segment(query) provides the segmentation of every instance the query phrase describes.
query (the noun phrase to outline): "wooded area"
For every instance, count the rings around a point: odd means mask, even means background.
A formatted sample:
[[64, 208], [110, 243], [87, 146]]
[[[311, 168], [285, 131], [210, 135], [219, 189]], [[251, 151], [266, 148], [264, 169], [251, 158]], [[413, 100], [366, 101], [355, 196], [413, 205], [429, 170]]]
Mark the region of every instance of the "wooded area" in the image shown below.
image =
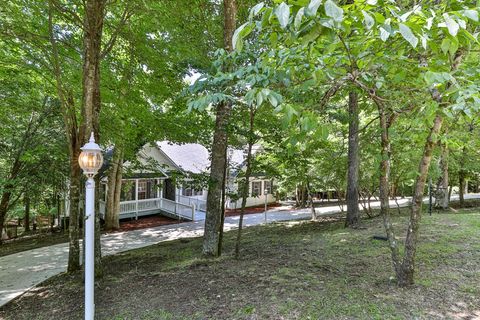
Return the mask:
[[[464, 193], [480, 191], [480, 26], [478, 1], [301, 0], [281, 1], [225, 0], [167, 1], [143, 0], [10, 0], [0, 7], [0, 231], [0, 247], [8, 237], [8, 223], [22, 224], [23, 236], [35, 234], [36, 222], [44, 218], [51, 222], [50, 230], [64, 228], [68, 217], [69, 260], [67, 272], [74, 273], [81, 269], [84, 179], [77, 159], [91, 132], [105, 151], [106, 165], [96, 179], [96, 276], [102, 278], [101, 231], [118, 231], [122, 180], [140, 166], [138, 155], [144, 146], [166, 140], [178, 143], [200, 143], [210, 151], [210, 165], [207, 179], [194, 181], [208, 189], [202, 256], [216, 260], [223, 252], [226, 197], [235, 198], [241, 203], [238, 231], [235, 238], [235, 258], [241, 260], [243, 219], [252, 176], [258, 172], [275, 183], [270, 192], [282, 200], [292, 200], [296, 208], [311, 208], [313, 222], [319, 219], [314, 205], [332, 196], [341, 208], [344, 227], [352, 232], [363, 229], [364, 221], [378, 214], [369, 204], [378, 200], [396, 284], [402, 288], [415, 285], [418, 244], [422, 236], [423, 199], [431, 193], [437, 210], [450, 211], [452, 194], [459, 196], [459, 208], [465, 205]], [[409, 210], [400, 227], [390, 201], [411, 197]], [[241, 169], [230, 167], [229, 149], [244, 150], [245, 160]], [[107, 183], [105, 221], [100, 221], [98, 199], [101, 192], [101, 178]], [[227, 180], [230, 171], [239, 170], [237, 191], [230, 191]], [[262, 152], [253, 153], [257, 145]]]

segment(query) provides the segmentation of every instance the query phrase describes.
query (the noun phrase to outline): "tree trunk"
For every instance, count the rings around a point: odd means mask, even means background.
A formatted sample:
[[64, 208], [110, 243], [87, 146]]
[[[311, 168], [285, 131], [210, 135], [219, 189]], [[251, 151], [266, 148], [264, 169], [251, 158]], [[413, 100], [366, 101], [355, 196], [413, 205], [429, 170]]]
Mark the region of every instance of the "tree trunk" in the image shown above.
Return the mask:
[[437, 182], [437, 190], [435, 194], [436, 202], [439, 207], [444, 210], [448, 209], [449, 205], [449, 191], [448, 187], [449, 183], [449, 171], [448, 173], [449, 168], [448, 163], [449, 155], [449, 151], [448, 147], [445, 143], [441, 143], [441, 153], [439, 167], [440, 167], [441, 175]]
[[115, 230], [119, 230], [119, 214], [118, 210], [119, 206], [119, 195], [121, 191], [122, 164], [123, 162], [123, 152], [118, 145], [116, 146], [114, 152], [111, 166], [110, 171], [108, 175], [107, 196], [106, 204], [105, 225], [105, 229], [109, 231]]
[[358, 96], [356, 92], [352, 91], [349, 94], [349, 126], [348, 149], [348, 161], [347, 184], [347, 192], [346, 196], [347, 212], [345, 227], [356, 228], [360, 225], [360, 214], [358, 202], [359, 157], [359, 119], [358, 100]]
[[[207, 199], [207, 209], [205, 223], [203, 245], [203, 256], [214, 257], [218, 256], [219, 240], [219, 230], [223, 227], [221, 223], [222, 217], [221, 199], [223, 182], [226, 163], [227, 151], [227, 126], [231, 111], [231, 107], [230, 103], [223, 102], [217, 105], [216, 115], [216, 119], [212, 149], [209, 187]], [[236, 22], [236, 0], [224, 0], [224, 46], [227, 51], [232, 51], [232, 38]]]
[[121, 191], [122, 187], [123, 167], [123, 158], [124, 154], [122, 151], [121, 164], [117, 170], [116, 183], [114, 203], [114, 205], [113, 209], [116, 215], [115, 222], [116, 224], [115, 226], [118, 230], [119, 226], [119, 222], [120, 206]]
[[[83, 93], [82, 116], [84, 123], [84, 141], [88, 141], [91, 133], [94, 133], [95, 139], [98, 144], [100, 140], [99, 133], [99, 117], [101, 105], [100, 88], [100, 72], [101, 50], [104, 15], [106, 0], [87, 0], [85, 6], [85, 12], [83, 24], [84, 37], [83, 42]], [[100, 226], [99, 212], [95, 209], [95, 253], [96, 277], [101, 276], [101, 272], [102, 268], [101, 263]], [[99, 208], [99, 200], [97, 195], [95, 202], [95, 208]], [[95, 185], [99, 188], [99, 182]]]
[[252, 170], [252, 150], [254, 142], [254, 113], [252, 109], [250, 111], [250, 119], [249, 134], [247, 152], [246, 164], [245, 179], [242, 185], [242, 199], [240, 215], [235, 248], [235, 256], [237, 260], [239, 258], [239, 254], [243, 224], [244, 214], [247, 200], [249, 191], [250, 178]]
[[24, 197], [25, 212], [24, 221], [24, 228], [25, 232], [29, 232], [30, 230], [30, 198], [27, 190]]
[[79, 230], [79, 209], [80, 199], [81, 177], [81, 170], [76, 159], [78, 159], [79, 152], [79, 148], [70, 148], [74, 150], [73, 156], [71, 156], [70, 165], [70, 178], [69, 201], [70, 212], [69, 213], [69, 253], [67, 271], [70, 272], [74, 272], [80, 269], [80, 252], [79, 237], [80, 239]]
[[400, 270], [400, 255], [392, 224], [389, 203], [389, 192], [390, 188], [389, 184], [390, 172], [391, 145], [389, 137], [389, 128], [391, 124], [387, 118], [386, 111], [383, 105], [378, 104], [381, 132], [381, 153], [380, 174], [380, 210], [382, 217], [390, 248], [393, 266], [397, 276]]
[[[433, 150], [436, 142], [435, 139], [439, 134], [442, 126], [443, 120], [440, 114], [437, 114], [432, 127], [426, 141], [423, 154], [419, 166], [418, 174], [415, 186], [410, 215], [410, 219], [405, 242], [405, 253], [400, 272], [397, 274], [399, 285], [404, 286], [412, 285], [414, 281], [415, 259], [418, 237], [419, 224], [421, 219], [423, 196], [426, 181], [432, 157]], [[451, 71], [457, 70], [463, 58], [463, 51], [457, 51], [451, 67]], [[442, 101], [442, 96], [435, 94], [434, 99], [441, 106], [446, 103]], [[449, 83], [447, 90], [451, 85]]]
[[2, 236], [4, 228], [5, 221], [8, 209], [8, 207], [11, 195], [11, 192], [7, 191], [3, 191], [2, 197], [0, 201], [0, 245], [2, 242]]
[[221, 209], [221, 217], [219, 227], [218, 253], [219, 257], [222, 253], [223, 240], [224, 230], [223, 225], [224, 227], [225, 216], [226, 194], [227, 177], [228, 171], [228, 136], [227, 138], [227, 142], [226, 144], [227, 150], [225, 150], [226, 157], [225, 158], [225, 163], [223, 180], [222, 185]]
[[465, 205], [465, 201], [464, 196], [466, 185], [466, 174], [465, 165], [467, 153], [467, 149], [464, 145], [462, 152], [462, 157], [460, 161], [459, 178], [459, 198], [460, 206], [462, 209]]
[[417, 245], [419, 225], [421, 217], [424, 190], [433, 151], [436, 141], [434, 139], [439, 134], [443, 120], [441, 116], [437, 115], [435, 118], [433, 126], [431, 129], [425, 145], [423, 155], [421, 159], [418, 172], [419, 174], [416, 181], [414, 194], [413, 196], [409, 224], [407, 232], [407, 236], [405, 242], [405, 253], [400, 272], [397, 274], [399, 285], [404, 286], [412, 285], [414, 281], [415, 258]]
[[310, 204], [311, 214], [311, 218], [313, 221], [317, 220], [317, 217], [314, 203], [313, 199], [309, 182], [307, 182], [306, 189], [307, 187], [307, 192]]

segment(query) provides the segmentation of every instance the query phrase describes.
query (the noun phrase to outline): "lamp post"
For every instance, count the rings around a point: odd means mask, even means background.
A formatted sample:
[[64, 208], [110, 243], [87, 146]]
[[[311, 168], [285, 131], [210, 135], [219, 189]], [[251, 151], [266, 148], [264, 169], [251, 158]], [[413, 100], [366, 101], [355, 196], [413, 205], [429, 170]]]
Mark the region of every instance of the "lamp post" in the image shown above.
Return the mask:
[[264, 217], [264, 221], [266, 225], [267, 222], [267, 201], [268, 195], [268, 191], [265, 187], [264, 192], [265, 202]]
[[85, 243], [85, 257], [84, 261], [85, 271], [85, 320], [94, 320], [94, 241], [95, 219], [94, 209], [95, 183], [93, 178], [103, 164], [103, 157], [100, 147], [95, 142], [93, 131], [89, 141], [81, 148], [82, 152], [80, 153], [78, 161], [80, 166], [87, 178], [86, 185], [85, 202], [85, 235], [84, 239]]

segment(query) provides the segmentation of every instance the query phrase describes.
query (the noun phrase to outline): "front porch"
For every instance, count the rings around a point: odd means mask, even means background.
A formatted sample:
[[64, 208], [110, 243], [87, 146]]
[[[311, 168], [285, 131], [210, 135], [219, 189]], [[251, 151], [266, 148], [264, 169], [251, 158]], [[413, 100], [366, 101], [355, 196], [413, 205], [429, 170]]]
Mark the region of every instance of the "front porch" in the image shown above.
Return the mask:
[[[120, 198], [119, 215], [119, 219], [133, 218], [138, 219], [138, 217], [156, 214], [161, 214], [175, 219], [192, 221], [199, 220], [204, 220], [205, 213], [199, 211], [205, 206], [196, 199], [191, 199], [187, 197], [177, 198], [177, 201], [165, 198], [164, 195], [175, 198], [175, 191], [172, 192], [173, 183], [169, 179], [161, 178], [153, 178], [148, 179], [142, 178], [122, 179], [122, 189]], [[99, 210], [101, 219], [104, 219], [106, 212], [106, 203], [107, 185], [103, 184], [103, 191], [105, 196], [101, 197]]]

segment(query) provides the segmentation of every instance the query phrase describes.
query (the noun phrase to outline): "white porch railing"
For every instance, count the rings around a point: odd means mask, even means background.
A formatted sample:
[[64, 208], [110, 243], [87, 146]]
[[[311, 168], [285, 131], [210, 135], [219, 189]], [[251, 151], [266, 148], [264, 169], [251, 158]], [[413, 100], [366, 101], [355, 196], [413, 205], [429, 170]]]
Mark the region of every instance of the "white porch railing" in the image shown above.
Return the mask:
[[[189, 205], [180, 203], [170, 200], [162, 198], [156, 198], [154, 199], [150, 199], [127, 201], [120, 202], [120, 206], [119, 211], [120, 219], [122, 215], [131, 214], [135, 214], [135, 216], [141, 215], [141, 213], [148, 211], [157, 210], [161, 210], [174, 216], [180, 218], [188, 219], [193, 221], [195, 216], [195, 209], [194, 205]], [[100, 201], [100, 211], [101, 215], [105, 216], [105, 203], [102, 201]]]
[[177, 195], [176, 197], [176, 201], [179, 203], [191, 206], [194, 205], [196, 209], [196, 210], [206, 212], [206, 208], [207, 202], [204, 200], [190, 197], [181, 195]]

